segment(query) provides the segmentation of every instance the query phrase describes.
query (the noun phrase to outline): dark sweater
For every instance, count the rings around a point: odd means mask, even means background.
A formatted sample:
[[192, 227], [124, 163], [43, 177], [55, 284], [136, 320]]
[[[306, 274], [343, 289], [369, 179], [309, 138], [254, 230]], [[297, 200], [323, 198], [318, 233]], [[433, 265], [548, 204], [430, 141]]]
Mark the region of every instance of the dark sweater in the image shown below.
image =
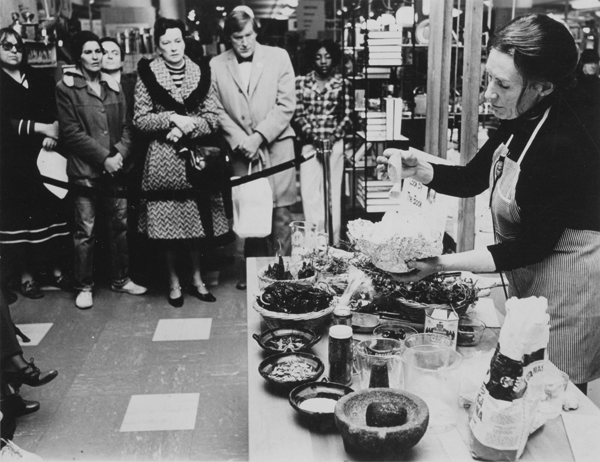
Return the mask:
[[440, 193], [460, 197], [471, 197], [479, 194], [489, 188], [489, 174], [495, 148], [514, 134], [508, 157], [516, 162], [541, 117], [548, 106], [552, 106], [548, 118], [542, 127], [521, 164], [521, 172], [516, 187], [516, 202], [520, 209], [521, 226], [522, 232], [513, 240], [488, 246], [498, 270], [511, 270], [540, 262], [552, 252], [565, 229], [600, 231], [600, 150], [594, 136], [581, 122], [581, 117], [567, 100], [557, 95], [547, 98], [515, 120], [502, 121], [495, 134], [466, 166], [434, 165], [434, 180], [428, 185]]

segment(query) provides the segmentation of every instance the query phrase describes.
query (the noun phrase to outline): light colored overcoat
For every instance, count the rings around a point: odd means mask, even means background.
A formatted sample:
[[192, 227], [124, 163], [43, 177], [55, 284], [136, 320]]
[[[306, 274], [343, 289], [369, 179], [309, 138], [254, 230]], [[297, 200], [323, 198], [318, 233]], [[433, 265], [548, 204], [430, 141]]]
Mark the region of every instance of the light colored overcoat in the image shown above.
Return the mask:
[[[290, 124], [296, 106], [295, 89], [295, 74], [288, 54], [284, 49], [262, 45], [257, 43], [254, 54], [250, 79], [248, 89], [243, 85], [235, 52], [231, 50], [225, 52], [211, 60], [213, 84], [217, 94], [219, 121], [229, 145], [233, 152], [244, 138], [258, 131], [267, 140], [263, 150], [266, 155], [266, 167], [279, 164], [294, 158], [293, 138], [295, 134]], [[269, 177], [274, 193], [274, 205], [278, 207], [290, 205], [296, 202], [296, 189], [295, 170], [293, 168]], [[242, 176], [248, 174], [248, 162], [246, 158], [234, 152], [232, 159], [233, 175]]]

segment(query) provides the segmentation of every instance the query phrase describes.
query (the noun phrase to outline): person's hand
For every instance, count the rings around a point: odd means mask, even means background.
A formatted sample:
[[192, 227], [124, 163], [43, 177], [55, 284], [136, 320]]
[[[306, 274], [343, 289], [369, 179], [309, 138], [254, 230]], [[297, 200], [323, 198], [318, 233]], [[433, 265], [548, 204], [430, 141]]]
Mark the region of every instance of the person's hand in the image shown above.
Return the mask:
[[170, 117], [170, 121], [178, 128], [180, 129], [183, 134], [187, 135], [193, 131], [196, 127], [195, 121], [190, 117], [177, 114], [172, 114]]
[[398, 152], [402, 158], [402, 162], [401, 175], [402, 179], [408, 178], [412, 178], [424, 184], [428, 184], [433, 178], [433, 167], [427, 162], [419, 159], [415, 153], [411, 151], [407, 151], [394, 148], [389, 148], [384, 150], [383, 155], [377, 157], [377, 171], [382, 172], [386, 172], [389, 158]]
[[53, 138], [49, 137], [45, 137], [43, 141], [42, 142], [42, 147], [47, 150], [52, 150], [56, 147], [57, 143], [57, 140]]
[[395, 280], [402, 283], [418, 281], [430, 275], [442, 271], [438, 257], [431, 257], [423, 259], [407, 262], [410, 272], [406, 273], [390, 273], [390, 275]]
[[59, 133], [59, 126], [57, 121], [51, 124], [36, 122], [34, 125], [34, 132], [37, 134], [45, 136], [43, 137], [53, 138], [58, 141]]
[[246, 138], [238, 145], [237, 150], [242, 153], [245, 157], [251, 161], [255, 160], [258, 155], [258, 151], [260, 147], [263, 142], [263, 137], [258, 133], [254, 133]]
[[118, 152], [113, 156], [107, 157], [104, 162], [105, 169], [109, 174], [113, 174], [117, 172], [122, 169], [123, 165], [123, 159], [122, 154]]
[[179, 128], [175, 127], [168, 132], [166, 136], [166, 140], [173, 143], [177, 143], [183, 136], [183, 133]]

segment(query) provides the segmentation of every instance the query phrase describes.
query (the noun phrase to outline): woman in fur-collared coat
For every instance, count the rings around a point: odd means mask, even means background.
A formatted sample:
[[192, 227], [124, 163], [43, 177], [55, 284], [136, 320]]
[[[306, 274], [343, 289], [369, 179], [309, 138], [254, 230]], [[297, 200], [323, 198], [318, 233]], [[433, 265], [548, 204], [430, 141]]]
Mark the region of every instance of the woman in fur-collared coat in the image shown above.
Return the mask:
[[[209, 66], [201, 68], [185, 55], [184, 28], [182, 21], [159, 18], [155, 25], [155, 39], [159, 56], [151, 61], [142, 60], [138, 67], [138, 79], [135, 92], [134, 125], [151, 138], [147, 153], [142, 182], [142, 192], [190, 190], [199, 186], [190, 184], [186, 175], [187, 156], [201, 145], [211, 144], [206, 138], [216, 132], [218, 124], [214, 91], [210, 83], [211, 79]], [[223, 193], [215, 187], [194, 197], [178, 197], [173, 200], [162, 197], [142, 199], [138, 229], [151, 239], [160, 240], [164, 245], [169, 276], [169, 304], [179, 308], [183, 303], [182, 287], [176, 271], [176, 256], [179, 246], [191, 254], [193, 269], [192, 283], [189, 288], [192, 295], [203, 301], [215, 301], [215, 297], [206, 289], [201, 277], [199, 258], [202, 248], [224, 244], [232, 236], [225, 211]]]

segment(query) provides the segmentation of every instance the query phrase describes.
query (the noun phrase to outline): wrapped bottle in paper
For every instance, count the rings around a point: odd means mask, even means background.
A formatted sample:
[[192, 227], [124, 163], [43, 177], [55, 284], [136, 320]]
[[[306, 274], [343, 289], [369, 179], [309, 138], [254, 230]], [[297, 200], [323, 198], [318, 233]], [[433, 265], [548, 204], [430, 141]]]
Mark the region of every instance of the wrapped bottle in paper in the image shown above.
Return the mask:
[[529, 434], [537, 427], [535, 420], [538, 405], [542, 397], [543, 385], [541, 379], [544, 366], [544, 354], [549, 338], [549, 316], [547, 312], [547, 299], [532, 297], [520, 300], [513, 297], [505, 303], [507, 314], [499, 336], [499, 342], [491, 361], [488, 374], [478, 393], [471, 410], [469, 422], [470, 437], [469, 442], [471, 454], [475, 459], [511, 461], [519, 459], [523, 453]]
[[425, 319], [424, 330], [425, 333], [432, 333], [444, 335], [448, 337], [452, 340], [452, 345], [456, 350], [459, 317], [455, 311], [451, 309], [430, 308], [425, 310], [426, 315]]

